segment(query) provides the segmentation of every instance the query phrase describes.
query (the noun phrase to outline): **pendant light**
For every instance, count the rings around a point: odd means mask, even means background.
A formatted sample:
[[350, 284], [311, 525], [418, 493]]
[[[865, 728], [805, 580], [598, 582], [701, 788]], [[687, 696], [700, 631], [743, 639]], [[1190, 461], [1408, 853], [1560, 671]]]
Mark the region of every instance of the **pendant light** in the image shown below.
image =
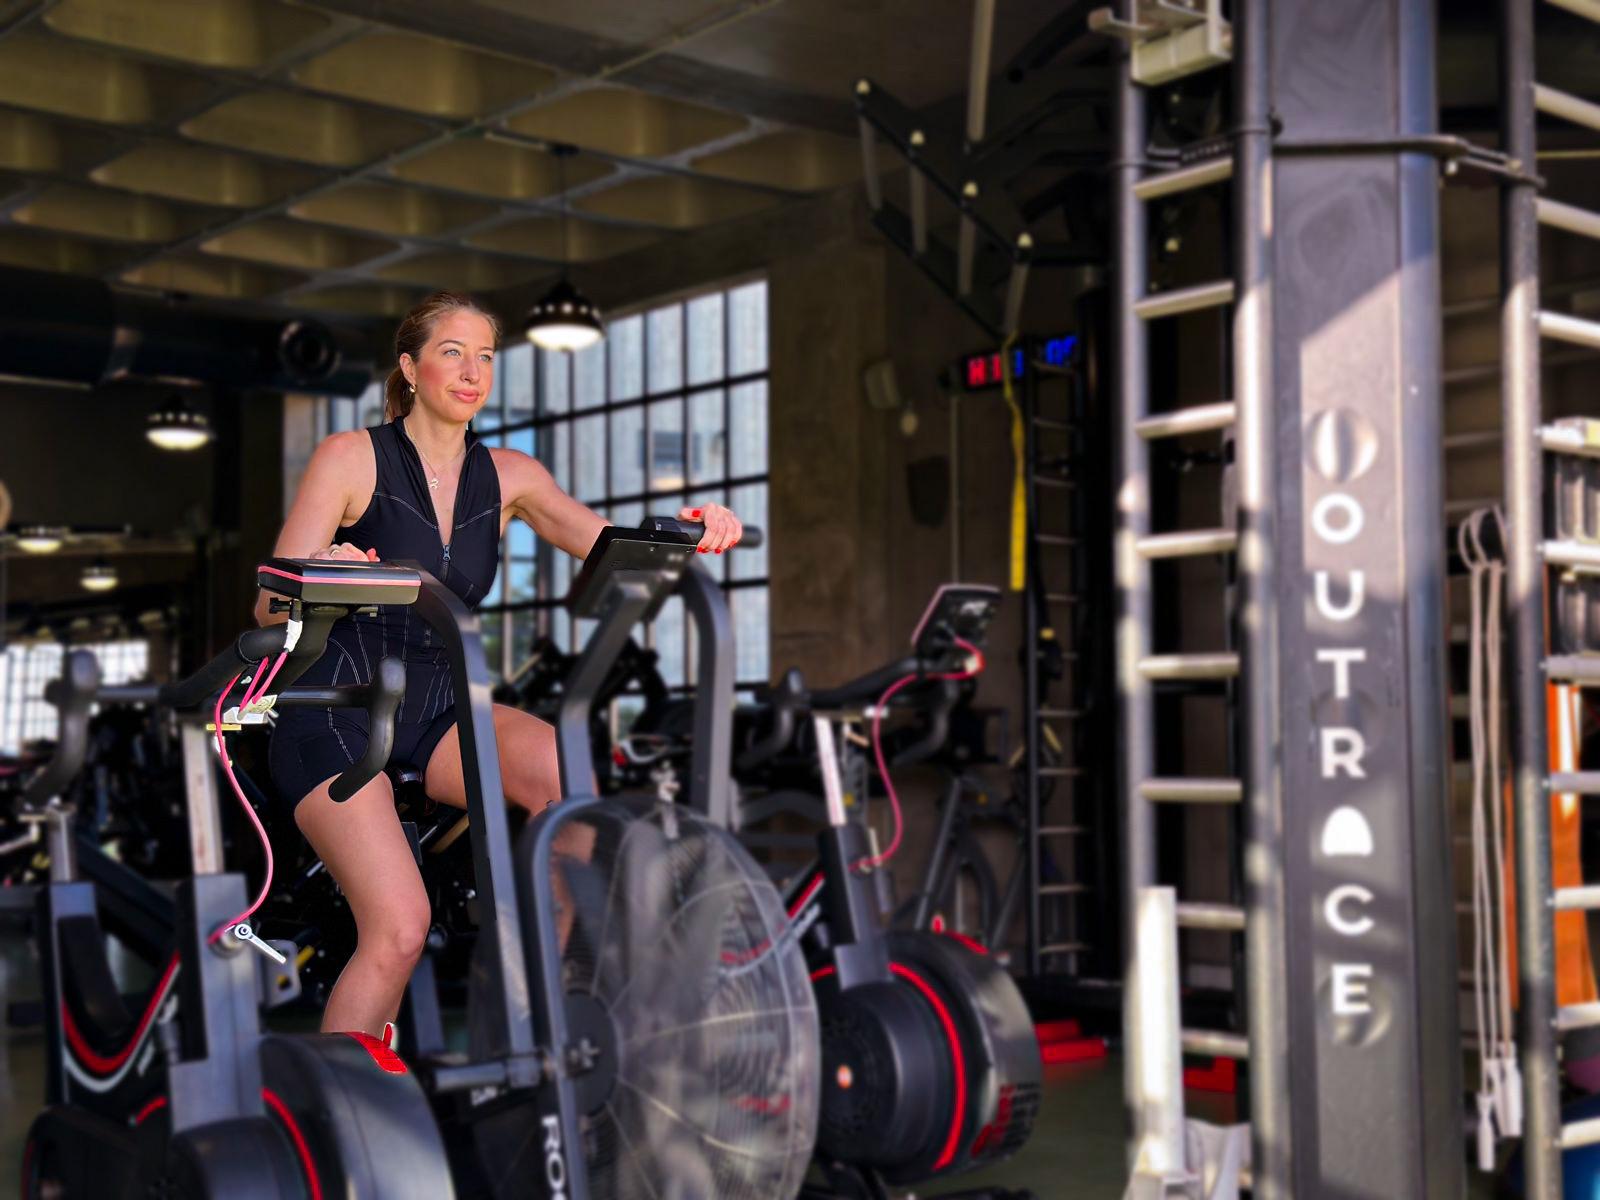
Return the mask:
[[558, 144], [549, 146], [549, 153], [556, 157], [561, 200], [561, 227], [562, 255], [561, 278], [528, 312], [525, 331], [527, 338], [542, 350], [577, 352], [593, 346], [604, 337], [604, 326], [598, 309], [568, 280], [569, 244], [565, 160], [578, 152], [573, 145]]
[[105, 592], [113, 589], [119, 584], [116, 569], [102, 558], [85, 567], [80, 577], [80, 585], [91, 592]]
[[197, 449], [209, 442], [213, 435], [207, 417], [189, 408], [181, 395], [176, 395], [168, 405], [148, 417], [146, 432], [147, 439], [162, 449], [176, 451], [189, 451]]
[[26, 553], [38, 555], [53, 553], [60, 549], [64, 542], [66, 534], [64, 529], [40, 525], [22, 527], [16, 534], [16, 543], [19, 549]]

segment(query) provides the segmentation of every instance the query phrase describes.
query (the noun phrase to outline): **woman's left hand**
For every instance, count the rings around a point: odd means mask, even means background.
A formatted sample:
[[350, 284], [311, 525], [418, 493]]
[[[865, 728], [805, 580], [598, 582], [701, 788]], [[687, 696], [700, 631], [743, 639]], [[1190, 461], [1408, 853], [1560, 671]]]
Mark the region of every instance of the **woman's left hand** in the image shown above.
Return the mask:
[[742, 524], [728, 508], [715, 503], [707, 503], [700, 507], [684, 507], [677, 516], [679, 520], [699, 522], [704, 525], [705, 531], [697, 547], [699, 553], [720, 553], [738, 543], [742, 535]]

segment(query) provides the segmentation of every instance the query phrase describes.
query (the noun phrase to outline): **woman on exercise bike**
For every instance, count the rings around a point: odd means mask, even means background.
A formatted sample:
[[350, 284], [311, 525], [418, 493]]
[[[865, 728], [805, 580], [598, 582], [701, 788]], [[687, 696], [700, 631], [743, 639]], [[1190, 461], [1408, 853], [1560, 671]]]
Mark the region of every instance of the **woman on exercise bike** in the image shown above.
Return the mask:
[[[524, 520], [538, 537], [582, 559], [608, 521], [564, 493], [541, 463], [520, 451], [483, 445], [468, 426], [491, 392], [499, 328], [492, 317], [466, 296], [439, 291], [409, 311], [396, 332], [397, 365], [387, 379], [385, 422], [376, 428], [333, 434], [316, 448], [277, 542], [275, 554], [282, 557], [418, 561], [474, 609], [493, 586], [502, 536], [513, 518]], [[381, 774], [343, 805], [331, 801], [328, 785], [366, 750], [366, 719], [361, 711], [296, 708], [279, 713], [268, 763], [276, 792], [347, 898], [357, 926], [358, 946], [331, 992], [322, 1020], [323, 1031], [362, 1031], [379, 1036], [395, 1014], [430, 927], [429, 899], [395, 810], [391, 783]], [[364, 684], [384, 654], [402, 657], [408, 673], [391, 762], [421, 769], [429, 798], [461, 807], [466, 804], [450, 666], [428, 627], [402, 607], [342, 621], [331, 633], [326, 651], [300, 684]], [[538, 718], [509, 706], [495, 705], [495, 727], [504, 792], [510, 802], [533, 813], [561, 799], [554, 730]], [[708, 503], [677, 515], [705, 524], [699, 552], [719, 554], [739, 541], [742, 525], [726, 507]], [[269, 613], [264, 592], [256, 613], [261, 624], [283, 618]]]

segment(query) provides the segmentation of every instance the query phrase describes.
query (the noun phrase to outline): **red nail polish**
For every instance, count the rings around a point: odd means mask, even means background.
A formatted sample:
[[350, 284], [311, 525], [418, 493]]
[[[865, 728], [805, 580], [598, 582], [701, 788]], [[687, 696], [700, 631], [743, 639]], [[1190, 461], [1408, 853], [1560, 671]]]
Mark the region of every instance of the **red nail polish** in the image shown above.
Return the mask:
[[715, 552], [715, 553], [720, 555], [723, 551], [723, 550], [719, 548]]
[[703, 509], [696, 508], [691, 511], [691, 517], [697, 519], [703, 516]]
[[702, 554], [708, 553], [706, 549], [702, 547], [697, 547], [697, 553]]

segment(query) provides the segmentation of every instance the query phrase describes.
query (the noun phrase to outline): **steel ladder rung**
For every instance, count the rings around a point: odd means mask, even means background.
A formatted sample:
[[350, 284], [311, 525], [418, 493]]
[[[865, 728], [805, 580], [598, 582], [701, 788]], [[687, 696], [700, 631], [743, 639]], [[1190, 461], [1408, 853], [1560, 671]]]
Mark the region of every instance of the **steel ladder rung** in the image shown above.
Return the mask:
[[1564, 1032], [1591, 1027], [1600, 1026], [1600, 1002], [1589, 1002], [1563, 1006], [1558, 1009], [1556, 1023], [1557, 1029]]
[[1178, 436], [1227, 428], [1236, 422], [1237, 406], [1232, 400], [1213, 404], [1197, 405], [1166, 413], [1149, 416], [1138, 421], [1135, 426], [1138, 435], [1146, 440]]
[[1573, 1149], [1600, 1143], [1600, 1117], [1564, 1124], [1560, 1132], [1560, 1145], [1563, 1150]]
[[1088, 885], [1083, 883], [1053, 883], [1040, 885], [1039, 890], [1039, 895], [1051, 895], [1068, 896], [1085, 894], [1090, 890]]
[[1221, 528], [1146, 535], [1137, 539], [1136, 546], [1141, 556], [1147, 559], [1163, 559], [1233, 553], [1237, 550], [1237, 531]]
[[1241, 1060], [1249, 1057], [1248, 1038], [1242, 1035], [1220, 1031], [1191, 1029], [1181, 1030], [1181, 1047], [1185, 1053], [1229, 1058]]
[[1082, 942], [1065, 942], [1063, 943], [1053, 943], [1042, 945], [1039, 951], [1041, 955], [1068, 954], [1086, 953], [1090, 948], [1089, 944]]
[[1182, 803], [1237, 803], [1242, 801], [1242, 781], [1236, 778], [1158, 777], [1145, 780], [1138, 785], [1141, 796], [1148, 801]]
[[1600, 323], [1571, 315], [1541, 309], [1536, 315], [1539, 332], [1545, 337], [1591, 348], [1600, 348]]
[[1600, 105], [1550, 87], [1535, 83], [1534, 88], [1535, 106], [1539, 111], [1568, 120], [1600, 132]]
[[1542, 197], [1535, 200], [1536, 215], [1540, 224], [1594, 239], [1600, 239], [1600, 215], [1586, 209]]
[[1032, 478], [1035, 485], [1068, 489], [1076, 488], [1077, 484], [1075, 480], [1067, 479], [1053, 476], [1034, 474]]
[[1152, 655], [1139, 660], [1138, 667], [1140, 674], [1147, 680], [1218, 680], [1238, 677], [1240, 666], [1239, 654], [1233, 653], [1191, 653], [1186, 654]]
[[1592, 570], [1600, 569], [1600, 545], [1592, 545], [1568, 539], [1546, 541], [1542, 548], [1543, 556], [1547, 564], [1554, 566]]
[[1581, 685], [1588, 684], [1600, 686], [1600, 656], [1578, 655], [1560, 655], [1548, 658], [1544, 665], [1547, 676], [1552, 680], [1559, 682], [1568, 682]]
[[1600, 23], [1600, 0], [1547, 0], [1553, 5], [1593, 22]]
[[1045, 718], [1060, 719], [1079, 719], [1086, 713], [1084, 709], [1047, 707], [1038, 709], [1038, 715]]
[[1079, 539], [1073, 536], [1049, 533], [1035, 533], [1035, 539], [1041, 543], [1047, 545], [1072, 547], [1079, 544]]
[[1234, 301], [1235, 286], [1233, 281], [1225, 279], [1148, 295], [1136, 302], [1133, 307], [1136, 315], [1145, 320], [1178, 315], [1223, 306]]
[[1585, 886], [1565, 887], [1556, 889], [1554, 893], [1554, 908], [1558, 911], [1587, 911], [1600, 908], [1600, 885], [1587, 885]]
[[1577, 772], [1562, 772], [1552, 773], [1549, 777], [1549, 791], [1557, 794], [1600, 795], [1600, 771], [1581, 771]]
[[1580, 422], [1571, 424], [1563, 423], [1545, 426], [1538, 431], [1542, 448], [1549, 452], [1588, 457], [1600, 457], [1600, 421], [1585, 419]]
[[1176, 921], [1180, 928], [1200, 930], [1243, 931], [1245, 927], [1245, 913], [1242, 907], [1234, 905], [1193, 902], [1177, 902], [1176, 907]]
[[1233, 173], [1233, 159], [1231, 154], [1194, 164], [1154, 173], [1134, 183], [1132, 191], [1136, 197], [1146, 201], [1201, 188], [1230, 179]]
[[1074, 605], [1080, 603], [1079, 595], [1072, 593], [1046, 593], [1046, 598], [1047, 602], [1054, 604]]
[[1035, 416], [1032, 421], [1037, 427], [1060, 431], [1070, 431], [1075, 427], [1069, 422], [1054, 418]]
[[1038, 833], [1042, 836], [1080, 836], [1089, 832], [1089, 828], [1084, 825], [1043, 825], [1038, 828]]
[[1084, 775], [1084, 769], [1077, 767], [1040, 767], [1038, 771], [1039, 776], [1056, 778], [1079, 777]]

